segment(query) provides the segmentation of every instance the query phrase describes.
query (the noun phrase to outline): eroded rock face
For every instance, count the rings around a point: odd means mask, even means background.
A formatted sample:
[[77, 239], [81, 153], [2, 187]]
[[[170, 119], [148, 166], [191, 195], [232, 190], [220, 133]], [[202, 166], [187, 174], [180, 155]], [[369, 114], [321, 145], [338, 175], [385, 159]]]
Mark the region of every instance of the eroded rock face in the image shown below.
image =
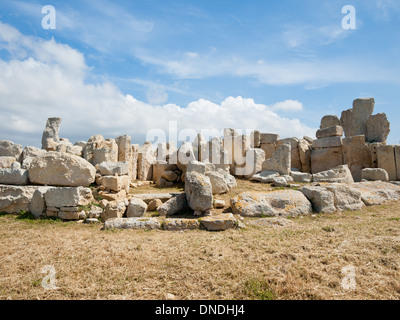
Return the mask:
[[197, 229], [199, 228], [200, 224], [197, 219], [165, 219], [162, 226], [163, 230], [172, 231], [192, 230]]
[[23, 149], [24, 148], [20, 145], [7, 140], [0, 140], [0, 157], [12, 157], [16, 159], [18, 161], [20, 161], [21, 156]]
[[377, 147], [377, 163], [379, 168], [385, 169], [388, 174], [391, 181], [396, 181], [398, 177], [397, 176], [396, 158], [394, 146], [390, 145], [385, 145]]
[[31, 183], [43, 185], [56, 186], [64, 186], [71, 187], [80, 186], [87, 187], [95, 181], [95, 177], [96, 171], [95, 167], [85, 160], [79, 157], [65, 153], [53, 152], [48, 152], [46, 155], [35, 158], [32, 161], [29, 168], [29, 178]]
[[94, 163], [93, 152], [94, 150], [99, 149], [104, 147], [105, 141], [102, 135], [95, 135], [90, 138], [86, 144], [83, 149], [83, 158], [92, 164]]
[[112, 176], [116, 175], [119, 176], [128, 175], [129, 173], [129, 163], [127, 162], [101, 162], [99, 166], [99, 170], [101, 175], [105, 176], [109, 175]]
[[394, 185], [394, 184], [377, 181], [372, 182], [363, 182], [352, 184], [351, 187], [355, 188], [361, 192], [361, 198], [365, 205], [369, 206], [382, 204], [388, 201], [396, 200], [400, 200], [400, 186]]
[[350, 171], [347, 165], [343, 165], [331, 169], [331, 170], [324, 171], [316, 174], [313, 174], [313, 181], [316, 182], [338, 183], [354, 183], [354, 180]]
[[[29, 181], [28, 172], [28, 170], [17, 168], [9, 168], [7, 169], [0, 169], [0, 184], [13, 185], [27, 185]], [[20, 166], [18, 162], [17, 164]]]
[[161, 216], [170, 216], [178, 213], [183, 211], [188, 208], [187, 200], [186, 199], [186, 194], [182, 194], [176, 195], [176, 196], [170, 199], [156, 209]]
[[57, 145], [60, 140], [59, 136], [59, 132], [62, 119], [60, 118], [49, 118], [47, 121], [46, 126], [43, 132], [42, 139], [42, 149], [44, 149], [48, 151], [56, 151], [56, 149]]
[[161, 229], [161, 224], [157, 219], [153, 218], [113, 218], [107, 220], [104, 225], [104, 229], [108, 230], [109, 229], [143, 229], [148, 230]]
[[34, 192], [41, 187], [35, 186], [12, 186], [0, 185], [0, 212], [13, 213], [17, 213], [21, 211], [30, 211], [30, 204], [32, 200]]
[[91, 189], [82, 187], [66, 187], [64, 188], [51, 188], [47, 190], [44, 196], [45, 201], [47, 207], [55, 207], [59, 208], [64, 207], [75, 207], [87, 205], [93, 201], [93, 198]]
[[212, 209], [213, 205], [212, 185], [209, 177], [195, 172], [187, 172], [185, 182], [185, 191], [188, 204], [191, 209], [195, 211], [201, 212], [205, 212]]
[[301, 192], [292, 190], [278, 190], [280, 191], [266, 192], [245, 192], [231, 199], [231, 206], [234, 213], [249, 217], [274, 216], [281, 216], [285, 217], [290, 216], [294, 216], [311, 213], [312, 209], [311, 203], [309, 201]]
[[206, 230], [211, 231], [224, 231], [233, 228], [237, 225], [237, 221], [234, 217], [233, 214], [229, 213], [230, 214], [222, 214], [214, 216], [206, 217], [200, 219], [200, 223]]
[[339, 118], [335, 115], [325, 115], [321, 120], [321, 122], [320, 129], [324, 129], [335, 126], [341, 126]]
[[311, 151], [311, 165], [312, 173], [316, 174], [317, 173], [328, 170], [337, 166], [343, 165], [342, 147], [336, 147], [334, 148], [315, 149]]
[[135, 217], [143, 217], [147, 210], [147, 205], [142, 199], [136, 198], [131, 198], [127, 209], [127, 216], [128, 218]]
[[361, 177], [363, 179], [373, 181], [379, 181], [388, 182], [389, 180], [389, 176], [385, 169], [378, 168], [367, 168], [362, 170]]
[[343, 158], [344, 162], [348, 165], [353, 177], [355, 182], [361, 181], [361, 172], [364, 168], [368, 168], [372, 167], [372, 163], [371, 150], [365, 142], [365, 138], [362, 134], [361, 136], [355, 136], [348, 138], [343, 139]]
[[385, 113], [379, 113], [379, 114], [373, 115], [369, 118], [367, 122], [367, 126], [366, 141], [371, 143], [378, 142], [382, 142], [386, 143], [388, 135], [389, 135], [390, 131], [390, 124]]
[[290, 175], [291, 167], [291, 142], [283, 142], [279, 147], [277, 151], [273, 154], [271, 158], [264, 161], [262, 165], [262, 171], [275, 171], [283, 175]]
[[312, 204], [314, 212], [319, 213], [332, 213], [336, 211], [334, 201], [334, 197], [333, 193], [322, 187], [306, 186], [300, 189], [300, 190]]
[[335, 207], [340, 211], [345, 211], [349, 210], [352, 211], [361, 210], [364, 205], [361, 199], [361, 192], [358, 190], [348, 185], [332, 184], [324, 186], [328, 191], [332, 192], [334, 199]]

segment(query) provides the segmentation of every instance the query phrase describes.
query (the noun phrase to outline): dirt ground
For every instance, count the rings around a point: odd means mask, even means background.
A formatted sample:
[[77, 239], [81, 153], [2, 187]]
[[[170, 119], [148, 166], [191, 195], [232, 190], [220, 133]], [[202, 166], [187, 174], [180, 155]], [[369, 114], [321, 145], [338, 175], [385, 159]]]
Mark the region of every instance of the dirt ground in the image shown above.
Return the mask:
[[[164, 299], [172, 294], [177, 299], [389, 299], [400, 299], [400, 202], [393, 202], [385, 205], [365, 208], [361, 211], [316, 215], [294, 218], [290, 225], [258, 227], [252, 225], [250, 217], [245, 219], [246, 229], [236, 229], [215, 233], [199, 230], [180, 232], [129, 230], [117, 230], [101, 231], [101, 225], [87, 225], [82, 223], [47, 220], [32, 220], [26, 215], [0, 215], [0, 299]], [[229, 194], [215, 197], [229, 202], [230, 197], [245, 190], [267, 190], [269, 186], [239, 180], [239, 186]], [[57, 290], [45, 290], [42, 286], [42, 280], [49, 272], [41, 273], [42, 269], [49, 265], [54, 267]], [[342, 283], [347, 274], [343, 268], [354, 271], [354, 288], [344, 289]], [[131, 192], [165, 192], [152, 186], [147, 186]], [[179, 188], [168, 190], [176, 192], [183, 189]]]

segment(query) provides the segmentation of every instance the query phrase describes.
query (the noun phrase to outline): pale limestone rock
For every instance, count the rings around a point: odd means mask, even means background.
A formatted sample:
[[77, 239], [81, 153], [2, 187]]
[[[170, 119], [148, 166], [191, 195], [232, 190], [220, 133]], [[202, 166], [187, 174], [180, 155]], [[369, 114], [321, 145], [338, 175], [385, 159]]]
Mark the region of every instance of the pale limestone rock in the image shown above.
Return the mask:
[[17, 159], [14, 157], [5, 156], [1, 156], [0, 159], [0, 169], [5, 169], [10, 168], [12, 163], [14, 163]]
[[138, 157], [138, 180], [141, 181], [152, 181], [153, 179], [153, 166], [156, 161], [156, 158], [152, 152], [148, 149], [147, 148], [147, 152], [139, 152]]
[[186, 198], [189, 206], [192, 210], [196, 211], [205, 212], [213, 207], [212, 185], [209, 177], [195, 172], [187, 172], [185, 180], [185, 188]]
[[315, 149], [311, 151], [311, 172], [314, 174], [320, 172], [325, 171], [340, 165], [343, 165], [342, 147], [335, 148]]
[[260, 148], [261, 142], [261, 136], [260, 131], [256, 130], [253, 130], [250, 136], [250, 147], [253, 148]]
[[13, 185], [27, 185], [29, 181], [29, 177], [28, 170], [15, 168], [9, 168], [7, 169], [0, 169], [0, 184]]
[[299, 154], [299, 158], [301, 163], [301, 171], [307, 173], [311, 173], [311, 147], [309, 143], [304, 139], [300, 139], [298, 145]]
[[114, 139], [106, 139], [102, 148], [96, 149], [93, 150], [93, 165], [99, 164], [103, 162], [118, 162], [118, 146]]
[[398, 179], [397, 174], [396, 162], [395, 157], [395, 150], [393, 145], [389, 145], [387, 146], [381, 146], [377, 148], [377, 155], [378, 167], [386, 170], [388, 174], [391, 181], [395, 181]]
[[176, 195], [157, 208], [158, 213], [162, 216], [171, 216], [175, 214], [179, 213], [187, 209], [188, 207], [186, 196], [184, 193]]
[[343, 160], [349, 167], [355, 182], [361, 181], [361, 172], [364, 168], [368, 168], [372, 167], [371, 149], [366, 145], [364, 136], [355, 136], [343, 139], [343, 147], [342, 151], [343, 153]]
[[196, 172], [204, 175], [205, 173], [206, 175], [206, 166], [204, 163], [197, 161], [192, 161], [188, 164], [187, 171], [188, 172]]
[[103, 186], [107, 189], [117, 192], [119, 192], [122, 190], [126, 190], [128, 193], [130, 189], [130, 180], [129, 176], [125, 175], [127, 176], [103, 176], [98, 179], [98, 184]]
[[308, 183], [312, 182], [312, 174], [308, 173], [298, 172], [292, 171], [291, 174], [292, 179], [293, 177], [294, 182], [301, 183]]
[[129, 173], [129, 163], [127, 162], [102, 162], [103, 163], [100, 163], [98, 169], [99, 167], [100, 174], [104, 176], [115, 176], [113, 175], [121, 176], [128, 175]]
[[0, 157], [12, 157], [16, 158], [17, 161], [20, 161], [23, 150], [23, 147], [20, 145], [7, 140], [0, 140]]
[[307, 199], [301, 192], [292, 190], [277, 190], [279, 191], [267, 192], [245, 192], [231, 199], [231, 205], [233, 213], [242, 215], [243, 216], [253, 217], [268, 216], [281, 216], [285, 217], [290, 216], [296, 216], [311, 213], [312, 211], [311, 203]]
[[163, 202], [159, 199], [154, 199], [156, 200], [152, 200], [148, 205], [148, 206], [147, 210], [151, 212], [152, 211], [157, 211], [158, 208], [163, 205]]
[[162, 226], [163, 230], [172, 231], [173, 231], [194, 230], [199, 228], [200, 224], [197, 219], [172, 219], [168, 218], [170, 219], [165, 219]]
[[229, 190], [229, 188], [227, 184], [223, 175], [217, 172], [209, 172], [205, 175], [208, 177], [209, 177], [212, 187], [212, 193], [215, 194], [220, 194], [227, 193]]
[[137, 217], [143, 217], [147, 210], [147, 205], [142, 199], [136, 198], [131, 198], [127, 209], [127, 216], [128, 218]]
[[338, 211], [344, 211], [348, 210], [353, 211], [361, 210], [364, 205], [361, 199], [361, 192], [358, 190], [347, 185], [334, 184], [324, 186], [327, 190], [333, 193], [335, 206]]
[[260, 144], [275, 144], [277, 143], [279, 139], [279, 135], [277, 134], [265, 133], [261, 133], [260, 136]]
[[94, 164], [93, 153], [94, 150], [103, 148], [105, 143], [105, 141], [102, 135], [95, 135], [90, 138], [83, 149], [83, 158], [92, 164]]
[[45, 215], [46, 208], [45, 195], [48, 190], [52, 188], [53, 187], [39, 187], [33, 194], [32, 198], [30, 203], [29, 210], [36, 218], [38, 218]]
[[366, 206], [379, 205], [386, 203], [387, 201], [400, 200], [400, 186], [389, 183], [378, 181], [374, 181], [372, 182], [365, 182], [355, 183], [350, 186], [357, 189], [361, 192], [361, 198]]
[[[44, 149], [48, 151], [55, 151], [54, 146], [58, 145], [57, 144], [60, 140], [59, 135], [59, 131], [62, 119], [60, 118], [49, 118], [47, 121], [46, 126], [43, 132], [42, 139], [42, 149]], [[56, 143], [54, 144], [50, 143], [52, 142]]]
[[224, 208], [226, 204], [224, 200], [215, 200], [214, 203], [214, 208], [219, 209], [220, 209]]
[[316, 134], [317, 139], [332, 137], [336, 137], [337, 136], [342, 137], [343, 135], [343, 129], [341, 126], [337, 125], [336, 126], [328, 127], [317, 131]]
[[312, 186], [304, 186], [300, 190], [306, 197], [311, 203], [313, 208], [313, 211], [317, 213], [332, 213], [336, 211], [334, 201], [334, 197], [333, 193], [322, 187]]
[[46, 155], [34, 158], [31, 163], [29, 169], [29, 178], [32, 183], [36, 184], [58, 186], [68, 186], [73, 187], [78, 186], [82, 186], [86, 187], [95, 181], [96, 170], [93, 165], [81, 158], [70, 154], [54, 152], [48, 152]]
[[377, 142], [381, 142], [386, 143], [388, 135], [389, 135], [390, 131], [390, 124], [385, 113], [381, 113], [374, 115], [370, 116], [367, 122], [367, 126], [366, 141], [372, 143]]
[[161, 229], [161, 224], [157, 219], [153, 218], [145, 218], [141, 217], [143, 218], [117, 218], [109, 219], [105, 221], [104, 228], [105, 230], [112, 229], [141, 229], [148, 230]]
[[262, 143], [260, 146], [260, 148], [264, 151], [265, 155], [265, 160], [270, 159], [277, 149], [277, 147], [275, 143], [267, 144]]
[[93, 200], [92, 192], [90, 188], [78, 187], [63, 187], [61, 188], [49, 188], [45, 193], [44, 197], [47, 207], [54, 207], [58, 208], [65, 207], [71, 207], [84, 206], [90, 204]]
[[122, 218], [126, 210], [126, 206], [125, 201], [121, 201], [117, 202], [109, 202], [106, 206], [101, 218], [103, 222], [113, 218]]
[[275, 152], [271, 158], [264, 161], [262, 165], [262, 170], [265, 171], [275, 171], [283, 175], [289, 175], [291, 170], [291, 146], [290, 142], [286, 142], [286, 143], [281, 144], [277, 151]]
[[313, 174], [313, 181], [316, 182], [339, 183], [354, 183], [354, 180], [352, 176], [351, 172], [348, 167], [348, 165], [341, 165], [326, 171], [320, 172], [316, 174]]
[[278, 172], [274, 171], [270, 171], [264, 170], [258, 174], [252, 175], [254, 176], [250, 179], [253, 181], [255, 181], [263, 183], [271, 183], [273, 182], [273, 178], [278, 177], [280, 176]]
[[272, 183], [274, 187], [288, 187], [289, 184], [288, 184], [287, 180], [283, 177], [274, 177]]
[[363, 179], [371, 181], [379, 181], [388, 182], [389, 180], [389, 176], [385, 169], [378, 168], [365, 168], [364, 170], [363, 168], [361, 175], [361, 179]]
[[312, 146], [314, 149], [329, 148], [341, 147], [343, 145], [342, 141], [342, 137], [326, 137], [328, 138], [323, 138], [315, 140], [313, 142]]
[[320, 129], [325, 129], [334, 126], [340, 126], [341, 124], [339, 118], [335, 115], [327, 115], [322, 118], [321, 121]]
[[221, 214], [214, 216], [205, 217], [200, 219], [200, 224], [208, 231], [223, 231], [236, 227], [238, 222], [237, 221], [231, 213], [227, 213], [229, 214]]

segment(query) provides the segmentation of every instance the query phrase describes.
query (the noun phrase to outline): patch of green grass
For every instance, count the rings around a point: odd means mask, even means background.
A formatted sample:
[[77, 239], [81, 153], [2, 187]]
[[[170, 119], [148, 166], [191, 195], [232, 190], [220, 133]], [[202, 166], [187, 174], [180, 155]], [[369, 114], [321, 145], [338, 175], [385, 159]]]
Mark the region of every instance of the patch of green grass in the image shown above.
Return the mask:
[[36, 220], [37, 218], [30, 212], [20, 211], [17, 217], [16, 218], [16, 219], [21, 220]]
[[252, 278], [247, 280], [244, 284], [244, 291], [246, 295], [249, 298], [253, 300], [274, 300], [278, 299], [274, 291], [267, 282], [254, 278]]
[[333, 232], [336, 230], [331, 226], [326, 226], [321, 229], [327, 232]]
[[400, 218], [396, 217], [394, 218], [390, 218], [387, 220], [392, 221], [400, 221]]

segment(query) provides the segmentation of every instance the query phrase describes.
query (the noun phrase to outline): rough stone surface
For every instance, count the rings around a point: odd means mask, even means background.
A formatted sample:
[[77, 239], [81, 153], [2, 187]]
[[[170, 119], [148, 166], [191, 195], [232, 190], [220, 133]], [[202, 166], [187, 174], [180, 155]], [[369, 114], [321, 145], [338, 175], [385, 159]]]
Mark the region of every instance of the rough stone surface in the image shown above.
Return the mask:
[[391, 181], [395, 181], [398, 179], [397, 174], [396, 162], [395, 157], [395, 151], [394, 146], [390, 145], [386, 146], [381, 146], [377, 148], [377, 155], [378, 167], [386, 170], [388, 174]]
[[192, 161], [188, 164], [187, 171], [188, 172], [196, 172], [201, 174], [205, 174], [206, 172], [206, 165], [204, 163], [197, 161]]
[[361, 210], [364, 205], [361, 198], [361, 192], [358, 190], [347, 185], [334, 184], [330, 185], [326, 185], [325, 188], [329, 191], [333, 193], [335, 206], [338, 210], [343, 211], [349, 210], [354, 211]]
[[156, 157], [154, 156], [152, 152], [148, 151], [149, 152], [140, 152], [138, 155], [138, 180], [141, 181], [151, 181], [153, 178], [153, 165], [156, 161]]
[[289, 185], [287, 181], [284, 177], [274, 177], [273, 180], [273, 186], [278, 187], [287, 187]]
[[161, 224], [157, 219], [153, 218], [145, 218], [141, 217], [143, 218], [115, 218], [109, 219], [105, 221], [104, 228], [105, 230], [112, 229], [143, 229], [148, 230], [161, 229]]
[[112, 176], [116, 175], [121, 176], [130, 174], [129, 173], [129, 163], [127, 162], [101, 162], [99, 166], [99, 170], [101, 175], [106, 176]]
[[250, 179], [253, 181], [255, 181], [263, 183], [272, 183], [274, 178], [280, 176], [278, 172], [274, 171], [270, 171], [264, 170], [258, 174], [252, 175], [254, 176]]
[[188, 166], [191, 161], [195, 161], [195, 157], [192, 144], [186, 142], [181, 145], [182, 146], [178, 149], [177, 158], [177, 164], [178, 168], [182, 171], [182, 176], [183, 180], [185, 178], [185, 174]]
[[339, 118], [335, 115], [327, 115], [322, 118], [321, 121], [320, 129], [324, 129], [335, 126], [340, 126], [341, 124]]
[[127, 209], [127, 214], [126, 214], [128, 218], [135, 217], [143, 217], [147, 210], [147, 205], [142, 199], [136, 198], [131, 198]]
[[227, 193], [229, 190], [229, 188], [227, 184], [223, 175], [218, 172], [208, 172], [206, 175], [210, 180], [212, 187], [212, 193], [215, 194], [220, 194]]
[[0, 184], [13, 185], [27, 185], [29, 181], [29, 175], [28, 170], [22, 169], [16, 169], [11, 168], [7, 169], [0, 169]]
[[388, 182], [389, 180], [389, 176], [385, 169], [378, 168], [367, 168], [362, 170], [361, 177], [363, 179], [371, 181], [379, 181]]
[[45, 194], [45, 201], [47, 207], [55, 207], [59, 208], [64, 207], [70, 207], [83, 206], [88, 204], [92, 202], [93, 198], [91, 189], [82, 187], [64, 187], [62, 188], [50, 188]]
[[32, 198], [30, 203], [29, 210], [36, 218], [40, 217], [44, 215], [46, 210], [45, 195], [45, 194], [51, 187], [39, 187], [33, 194]]
[[215, 200], [214, 203], [214, 208], [219, 209], [220, 209], [224, 208], [226, 204], [224, 200]]
[[306, 186], [299, 189], [306, 197], [311, 203], [313, 208], [313, 211], [317, 213], [332, 213], [336, 211], [334, 200], [334, 196], [332, 192], [328, 191], [326, 188], [313, 186]]
[[272, 156], [275, 152], [277, 149], [276, 143], [268, 144], [261, 143], [260, 148], [264, 151], [265, 155], [265, 160], [266, 160], [272, 157]]
[[103, 176], [98, 179], [98, 184], [102, 185], [103, 186], [107, 189], [117, 192], [121, 191], [122, 190], [127, 190], [129, 193], [130, 185], [130, 180], [129, 176], [125, 175], [127, 176]]
[[260, 131], [256, 130], [253, 130], [250, 136], [250, 144], [251, 148], [260, 148], [261, 142], [261, 136]]
[[186, 173], [185, 186], [185, 191], [188, 204], [191, 209], [195, 211], [205, 212], [213, 207], [212, 185], [209, 177], [200, 174], [195, 172]]
[[15, 157], [11, 157], [4, 156], [0, 157], [0, 169], [6, 169], [11, 167], [12, 163], [14, 163], [17, 159]]
[[260, 144], [272, 144], [276, 143], [279, 139], [279, 135], [278, 134], [266, 133], [261, 133], [260, 136]]
[[308, 183], [312, 182], [312, 174], [308, 173], [298, 172], [292, 171], [291, 173], [292, 179], [293, 177], [294, 182], [301, 183]]
[[277, 190], [279, 191], [267, 192], [245, 192], [231, 199], [231, 205], [233, 213], [242, 215], [243, 216], [253, 217], [270, 216], [281, 216], [285, 217], [290, 216], [294, 216], [311, 213], [312, 209], [311, 204], [305, 196], [301, 192], [292, 190]]
[[304, 139], [300, 139], [298, 145], [299, 155], [299, 159], [301, 163], [301, 171], [307, 173], [311, 173], [311, 147], [309, 143]]
[[94, 150], [103, 148], [105, 141], [102, 135], [95, 135], [90, 138], [83, 149], [83, 158], [92, 164], [94, 164], [93, 153]]
[[222, 214], [214, 216], [205, 217], [200, 219], [200, 223], [206, 230], [211, 231], [224, 231], [233, 228], [237, 225], [237, 220], [235, 219], [233, 214], [229, 213], [230, 214]]
[[277, 151], [273, 154], [271, 158], [264, 161], [262, 165], [262, 171], [275, 171], [283, 175], [289, 175], [291, 170], [291, 145], [288, 141], [280, 145]]
[[372, 167], [371, 149], [366, 145], [364, 136], [355, 136], [343, 139], [343, 158], [344, 162], [348, 165], [353, 177], [355, 182], [361, 181], [361, 172], [364, 168], [368, 168]]
[[165, 202], [165, 203], [158, 207], [157, 210], [161, 217], [162, 216], [170, 216], [181, 212], [187, 209], [188, 207], [187, 201], [186, 198], [186, 194], [182, 193], [183, 194], [179, 194]]
[[366, 141], [372, 143], [377, 142], [381, 142], [386, 143], [388, 135], [389, 135], [390, 131], [390, 124], [385, 113], [379, 113], [379, 114], [373, 115], [369, 118], [367, 122], [367, 126]]
[[158, 208], [163, 205], [163, 202], [159, 199], [154, 199], [156, 200], [152, 200], [148, 205], [148, 206], [147, 210], [150, 211], [157, 211]]
[[101, 216], [101, 218], [103, 222], [113, 218], [122, 218], [126, 210], [126, 206], [125, 201], [121, 201], [117, 202], [110, 202], [107, 204], [103, 213]]
[[387, 201], [400, 200], [400, 186], [389, 183], [377, 181], [372, 182], [361, 182], [350, 185], [355, 188], [361, 192], [361, 198], [366, 206], [379, 205], [386, 203]]
[[58, 143], [60, 140], [59, 135], [59, 131], [61, 123], [61, 118], [49, 118], [47, 121], [46, 126], [43, 132], [42, 139], [42, 149], [44, 149], [50, 151], [55, 151], [55, 150], [51, 142], [54, 141], [52, 142]]
[[[151, 193], [152, 194], [135, 194], [134, 196], [141, 199], [148, 204], [153, 200], [158, 199], [159, 199], [164, 202], [179, 194], [175, 193], [159, 193], [155, 194]], [[180, 193], [183, 194], [185, 193]]]
[[21, 157], [23, 151], [23, 147], [20, 145], [7, 140], [0, 140], [0, 157], [13, 157], [17, 159], [17, 161], [19, 161]]
[[343, 165], [342, 147], [338, 147], [336, 148], [315, 149], [311, 151], [311, 170], [313, 174], [328, 170], [337, 166]]
[[200, 224], [197, 219], [165, 219], [162, 225], [163, 230], [172, 231], [173, 231], [194, 230], [199, 228]]
[[113, 139], [105, 139], [104, 143], [102, 148], [94, 149], [93, 152], [93, 165], [99, 164], [103, 162], [118, 162], [118, 146], [115, 140]]
[[343, 143], [342, 142], [342, 137], [336, 136], [334, 137], [330, 137], [318, 139], [313, 141], [312, 147], [315, 149], [330, 148], [341, 147]]
[[32, 200], [34, 192], [41, 187], [35, 186], [20, 186], [0, 185], [0, 212], [13, 213], [17, 213], [21, 211], [30, 211], [30, 204]]
[[316, 133], [316, 135], [317, 139], [340, 136], [339, 137], [343, 136], [343, 129], [341, 126], [337, 125], [334, 126], [330, 127], [328, 127], [323, 129], [319, 129]]
[[29, 169], [29, 178], [32, 183], [44, 185], [61, 186], [82, 186], [86, 187], [95, 181], [96, 169], [90, 163], [83, 159], [73, 155], [56, 152], [48, 152], [46, 155], [33, 159]]
[[347, 165], [343, 165], [331, 169], [326, 171], [320, 172], [316, 174], [313, 174], [313, 181], [316, 182], [339, 183], [351, 183], [355, 182], [350, 171]]

